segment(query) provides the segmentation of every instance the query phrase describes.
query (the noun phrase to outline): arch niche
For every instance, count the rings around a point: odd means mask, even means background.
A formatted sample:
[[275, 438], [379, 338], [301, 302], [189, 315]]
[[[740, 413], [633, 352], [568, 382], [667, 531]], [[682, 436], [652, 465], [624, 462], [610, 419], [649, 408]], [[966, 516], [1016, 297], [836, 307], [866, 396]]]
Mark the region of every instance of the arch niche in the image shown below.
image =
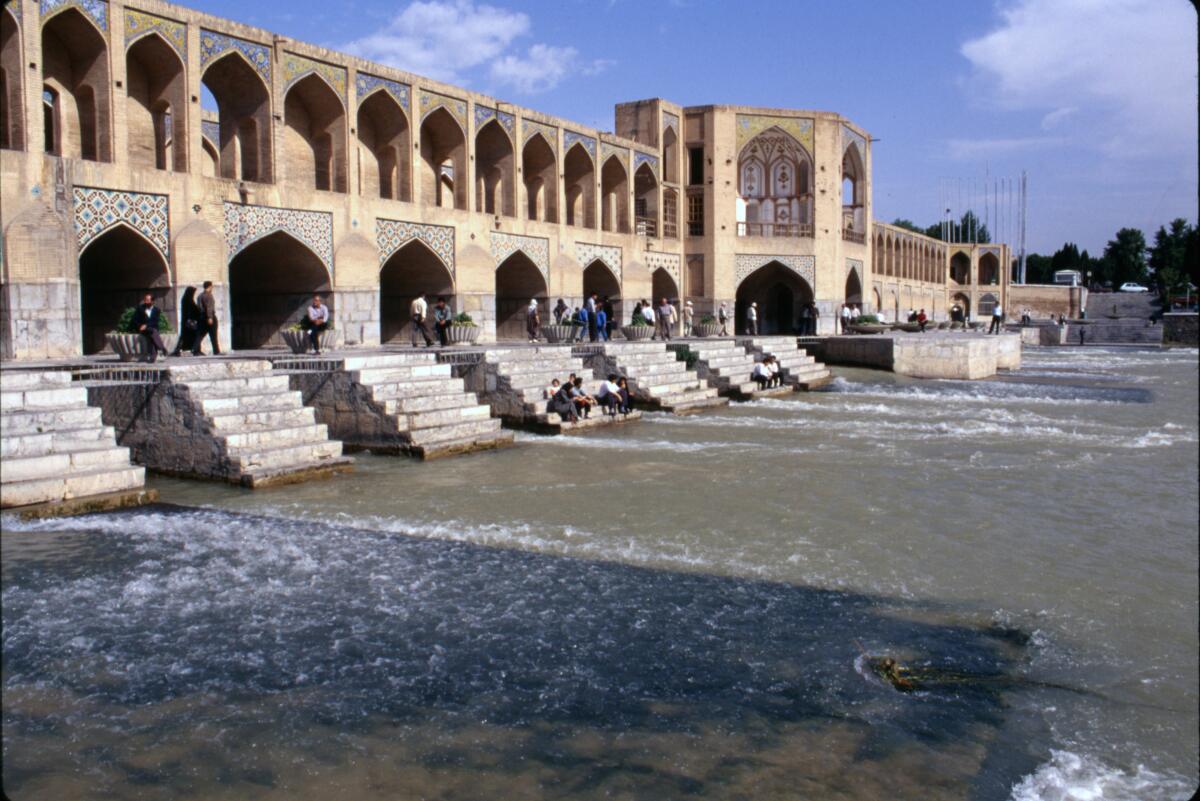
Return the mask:
[[874, 304], [872, 311], [877, 314], [883, 310], [882, 298], [878, 288], [873, 288], [872, 293]]
[[861, 306], [863, 301], [862, 292], [862, 285], [856, 269], [851, 268], [848, 273], [845, 285], [845, 297], [844, 302], [848, 304]]
[[230, 179], [269, 183], [273, 180], [271, 149], [271, 107], [269, 91], [262, 77], [238, 50], [232, 50], [208, 65], [202, 76], [202, 84], [214, 98], [217, 106], [219, 141], [212, 143], [216, 148], [216, 175]]
[[106, 162], [112, 160], [108, 56], [105, 38], [89, 19], [76, 8], [67, 8], [52, 16], [42, 27], [42, 64], [44, 93], [51, 101], [47, 108], [47, 152], [60, 156]]
[[619, 233], [629, 233], [628, 204], [628, 181], [626, 169], [618, 157], [614, 155], [606, 160], [601, 171], [601, 180], [602, 230]]
[[410, 316], [410, 304], [419, 295], [428, 295], [431, 308], [438, 297], [446, 297], [448, 304], [453, 310], [455, 289], [451, 272], [438, 256], [421, 241], [414, 238], [389, 257], [380, 270], [380, 282], [381, 342], [403, 341], [409, 332]]
[[594, 208], [595, 182], [593, 162], [585, 147], [577, 142], [567, 152], [564, 162], [564, 180], [566, 212], [566, 224], [590, 228], [595, 228]]
[[635, 215], [638, 235], [657, 236], [657, 225], [659, 198], [659, 185], [653, 169], [649, 163], [643, 163], [636, 171], [634, 177], [635, 207]]
[[421, 202], [426, 205], [467, 210], [467, 179], [465, 138], [462, 128], [444, 107], [438, 107], [428, 114], [422, 122], [420, 131], [421, 175]]
[[23, 78], [20, 30], [10, 8], [0, 6], [0, 149], [22, 150], [25, 145]]
[[970, 275], [971, 265], [969, 256], [961, 250], [954, 254], [950, 260], [950, 280], [954, 283], [967, 286], [970, 282]]
[[106, 347], [105, 334], [114, 329], [119, 317], [126, 308], [139, 304], [143, 295], [149, 291], [164, 314], [169, 314], [174, 307], [169, 268], [160, 251], [138, 233], [124, 224], [118, 224], [91, 240], [79, 254], [79, 270], [83, 353], [88, 354], [100, 352]]
[[614, 307], [614, 316], [619, 323], [622, 318], [621, 287], [619, 280], [607, 264], [596, 258], [583, 270], [583, 286], [584, 300], [594, 292], [602, 302], [606, 296]]
[[324, 79], [313, 72], [292, 85], [284, 98], [284, 148], [287, 178], [315, 190], [347, 192], [345, 111], [340, 98]]
[[960, 307], [962, 311], [965, 320], [969, 320], [971, 316], [971, 304], [969, 296], [965, 293], [959, 292], [952, 295], [951, 299], [949, 312], [952, 313], [953, 307], [956, 305]]
[[842, 192], [843, 218], [848, 230], [860, 233], [865, 233], [864, 196], [863, 190], [865, 171], [861, 155], [856, 145], [852, 143], [846, 148], [842, 162]]
[[187, 170], [186, 121], [186, 88], [184, 66], [175, 50], [155, 32], [141, 38], [127, 50], [127, 100], [128, 149], [130, 161], [136, 166], [183, 172]]
[[770, 236], [787, 236], [812, 235], [813, 197], [811, 192], [812, 156], [796, 138], [773, 125], [747, 142], [738, 158], [739, 193], [746, 203], [746, 233]]
[[554, 151], [540, 133], [535, 133], [525, 144], [522, 155], [522, 171], [526, 194], [526, 215], [528, 220], [556, 223], [558, 219], [557, 174], [557, 166]]
[[1000, 273], [1000, 265], [998, 257], [993, 252], [986, 252], [979, 258], [978, 273], [978, 283], [982, 285], [994, 285], [999, 283]]
[[495, 215], [514, 216], [516, 204], [514, 186], [514, 152], [512, 142], [499, 122], [494, 119], [483, 126], [476, 135], [475, 150], [476, 211]]
[[796, 332], [801, 307], [813, 301], [813, 292], [808, 282], [791, 269], [776, 261], [772, 261], [756, 270], [745, 278], [738, 287], [736, 297], [736, 328], [739, 333], [745, 332], [746, 310], [751, 302], [757, 302], [759, 334], [790, 334]]
[[411, 200], [410, 155], [410, 132], [408, 119], [399, 103], [387, 91], [379, 89], [360, 103], [357, 118], [357, 133], [359, 144], [360, 190], [364, 196], [407, 201]]
[[229, 265], [229, 275], [232, 345], [234, 349], [272, 348], [284, 346], [280, 331], [300, 320], [314, 293], [321, 293], [336, 326], [335, 298], [330, 294], [331, 284], [329, 273], [322, 261], [302, 243], [283, 231], [277, 231], [248, 245], [232, 259]]
[[531, 259], [522, 251], [518, 250], [506, 258], [498, 267], [495, 274], [496, 312], [496, 339], [527, 340], [526, 323], [526, 312], [530, 299], [537, 298], [541, 319], [544, 324], [549, 313], [548, 290], [545, 278]]

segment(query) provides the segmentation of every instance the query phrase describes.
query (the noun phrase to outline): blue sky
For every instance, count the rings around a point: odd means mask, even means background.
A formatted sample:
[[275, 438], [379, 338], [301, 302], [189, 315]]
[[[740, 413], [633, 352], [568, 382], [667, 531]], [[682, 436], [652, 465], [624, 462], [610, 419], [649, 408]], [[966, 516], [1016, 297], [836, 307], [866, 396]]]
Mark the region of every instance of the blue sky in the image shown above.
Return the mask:
[[1049, 253], [1069, 239], [1097, 255], [1119, 226], [1141, 227], [1150, 238], [1157, 226], [1179, 216], [1197, 220], [1197, 14], [1187, 0], [1019, 0], [935, 2], [660, 0], [547, 0], [487, 3], [462, 0], [317, 2], [210, 0], [194, 7], [291, 37], [361, 55], [604, 129], [612, 129], [612, 107], [616, 102], [659, 96], [687, 105], [725, 103], [839, 111], [878, 138], [874, 146], [875, 218], [905, 217], [924, 225], [939, 219], [944, 187], [965, 188], [969, 180], [1029, 173], [1028, 250]]

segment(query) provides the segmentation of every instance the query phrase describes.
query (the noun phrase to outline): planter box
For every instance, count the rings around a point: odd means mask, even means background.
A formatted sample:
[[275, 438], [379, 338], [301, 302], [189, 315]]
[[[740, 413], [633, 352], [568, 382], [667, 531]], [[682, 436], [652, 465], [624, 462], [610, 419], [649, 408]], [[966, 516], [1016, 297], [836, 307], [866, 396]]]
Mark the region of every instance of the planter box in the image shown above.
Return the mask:
[[479, 336], [481, 331], [480, 327], [473, 325], [452, 325], [446, 328], [447, 343], [450, 345], [463, 344], [471, 344], [475, 343]]
[[701, 337], [714, 337], [719, 335], [721, 330], [721, 325], [718, 323], [700, 323], [693, 326], [692, 332], [694, 336]]
[[890, 330], [890, 326], [875, 324], [856, 324], [852, 323], [847, 326], [851, 332], [859, 334], [880, 334]]
[[541, 333], [548, 343], [572, 342], [577, 339], [581, 330], [583, 330], [581, 326], [577, 326], [556, 324], [546, 325], [541, 327]]
[[[294, 354], [301, 355], [311, 351], [311, 343], [308, 331], [288, 329], [280, 332], [285, 343]], [[336, 345], [336, 338], [337, 332], [333, 330], [326, 330], [320, 334], [320, 347], [322, 351], [333, 349]]]
[[651, 339], [655, 332], [655, 327], [650, 325], [640, 326], [627, 325], [620, 328], [625, 339], [630, 341], [645, 340]]
[[[106, 338], [107, 344], [122, 362], [143, 361], [149, 361], [152, 354], [152, 345], [140, 334], [127, 334], [107, 333]], [[178, 337], [173, 334], [159, 334], [169, 354], [173, 351]]]

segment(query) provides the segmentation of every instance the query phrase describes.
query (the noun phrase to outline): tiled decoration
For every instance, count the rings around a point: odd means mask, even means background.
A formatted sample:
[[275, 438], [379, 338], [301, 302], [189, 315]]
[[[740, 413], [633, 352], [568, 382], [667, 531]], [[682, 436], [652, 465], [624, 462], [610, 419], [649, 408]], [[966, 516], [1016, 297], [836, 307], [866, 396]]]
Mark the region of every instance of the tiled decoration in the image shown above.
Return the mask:
[[227, 249], [227, 257], [230, 261], [250, 244], [274, 232], [284, 231], [308, 247], [328, 268], [332, 269], [333, 241], [332, 214], [326, 212], [306, 211], [225, 202], [224, 207], [224, 220]]
[[220, 137], [220, 126], [217, 121], [207, 120], [201, 120], [202, 136], [208, 139], [213, 145], [219, 149], [221, 144]]
[[153, 15], [127, 7], [125, 11], [125, 41], [127, 49], [136, 41], [149, 34], [156, 33], [172, 46], [186, 63], [187, 51], [187, 43], [186, 26], [182, 23]]
[[91, 241], [114, 226], [121, 224], [128, 225], [147, 239], [169, 263], [170, 232], [169, 227], [169, 201], [166, 195], [136, 193], [75, 186], [73, 201], [74, 226], [80, 251]]
[[601, 142], [600, 149], [600, 165], [606, 163], [610, 156], [616, 155], [623, 168], [628, 169], [628, 149], [605, 142]]
[[420, 90], [420, 117], [422, 121], [431, 113], [439, 107], [443, 107], [460, 125], [465, 133], [467, 129], [467, 105], [466, 101], [426, 90]]
[[425, 224], [396, 220], [376, 219], [376, 234], [381, 266], [399, 249], [413, 240], [418, 240], [427, 246], [445, 265], [454, 279], [455, 275], [455, 230], [453, 226], [445, 226]]
[[680, 125], [679, 117], [673, 113], [665, 111], [662, 112], [663, 122], [663, 127], [664, 131], [668, 128], [672, 128], [675, 130], [677, 137], [682, 137], [682, 131]]
[[91, 18], [102, 31], [108, 31], [109, 8], [107, 0], [40, 0], [40, 12], [43, 19], [63, 9], [70, 7], [77, 7], [86, 15]]
[[541, 134], [553, 152], [557, 155], [557, 129], [551, 126], [547, 125], [528, 119], [522, 119], [522, 147], [536, 134]]
[[508, 134], [511, 140], [515, 140], [515, 116], [511, 114], [481, 105], [476, 104], [474, 118], [476, 132], [494, 118]]
[[491, 231], [490, 236], [490, 248], [492, 256], [497, 268], [510, 256], [517, 251], [521, 251], [532, 261], [549, 283], [549, 242], [547, 238], [525, 236]]
[[807, 282], [810, 288], [815, 292], [815, 257], [810, 255], [800, 256], [782, 255], [735, 254], [735, 286], [739, 285], [747, 277], [758, 269], [772, 262], [777, 262], [791, 270]]
[[644, 253], [646, 266], [652, 275], [658, 269], [664, 269], [674, 280], [677, 290], [682, 291], [681, 268], [681, 258], [679, 254], [650, 251]]
[[576, 242], [576, 254], [577, 262], [585, 269], [594, 261], [599, 260], [608, 267], [619, 281], [622, 279], [622, 252], [621, 247], [609, 246], [580, 242]]
[[284, 92], [300, 80], [310, 74], [316, 74], [326, 81], [337, 94], [345, 105], [347, 94], [347, 73], [345, 68], [318, 61], [294, 53], [284, 52], [283, 61]]
[[385, 91], [394, 98], [404, 111], [406, 115], [411, 113], [410, 106], [410, 87], [404, 84], [364, 73], [358, 72], [356, 76], [356, 91], [357, 99], [360, 105], [366, 98], [377, 90]]
[[635, 174], [642, 164], [649, 164], [655, 176], [659, 176], [659, 162], [658, 157], [635, 150], [634, 155], [634, 162], [633, 169]]
[[261, 75], [269, 88], [271, 84], [271, 60], [269, 48], [263, 45], [202, 29], [200, 36], [202, 70], [230, 50], [236, 51], [243, 55], [254, 69]]
[[805, 148], [810, 156], [814, 153], [813, 147], [814, 141], [813, 125], [814, 121], [810, 118], [781, 117], [762, 115], [740, 115], [736, 116], [736, 129], [737, 133], [736, 146], [739, 155], [747, 143], [756, 136], [771, 128], [777, 128], [791, 136]]
[[569, 152], [572, 147], [577, 143], [581, 144], [595, 163], [596, 156], [597, 142], [595, 138], [581, 134], [568, 130], [564, 130], [563, 134], [564, 148], [564, 152]]
[[852, 143], [855, 145], [861, 158], [865, 161], [867, 154], [865, 137], [855, 131], [848, 126], [844, 124], [841, 126], [842, 142], [842, 150], [843, 155]]

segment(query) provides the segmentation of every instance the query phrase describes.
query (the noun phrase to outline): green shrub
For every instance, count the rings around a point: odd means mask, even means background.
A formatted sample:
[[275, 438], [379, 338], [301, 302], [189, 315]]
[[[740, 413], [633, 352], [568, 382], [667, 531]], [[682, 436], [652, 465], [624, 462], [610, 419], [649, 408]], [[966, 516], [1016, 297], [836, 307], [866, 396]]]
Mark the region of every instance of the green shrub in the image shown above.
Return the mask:
[[[114, 330], [115, 333], [126, 334], [131, 334], [138, 333], [133, 323], [134, 316], [136, 312], [136, 307], [127, 307], [119, 317]], [[159, 326], [160, 333], [166, 334], [175, 333], [169, 316], [160, 309]]]
[[869, 314], [865, 315], [860, 315], [851, 320], [855, 324], [879, 324], [880, 322], [877, 316], [873, 314]]
[[640, 314], [634, 316], [631, 322], [631, 326], [651, 326], [651, 324], [645, 317]]
[[718, 323], [718, 319], [713, 315], [709, 314], [706, 314], [701, 317], [700, 321], [699, 321], [701, 325], [712, 325]]
[[453, 326], [472, 327], [476, 327], [476, 324], [471, 316], [465, 312], [461, 312], [453, 317], [450, 324]]
[[[305, 330], [301, 322], [297, 321], [287, 326], [286, 330], [291, 331], [305, 331]], [[333, 331], [336, 327], [331, 323], [326, 326], [326, 331]]]

